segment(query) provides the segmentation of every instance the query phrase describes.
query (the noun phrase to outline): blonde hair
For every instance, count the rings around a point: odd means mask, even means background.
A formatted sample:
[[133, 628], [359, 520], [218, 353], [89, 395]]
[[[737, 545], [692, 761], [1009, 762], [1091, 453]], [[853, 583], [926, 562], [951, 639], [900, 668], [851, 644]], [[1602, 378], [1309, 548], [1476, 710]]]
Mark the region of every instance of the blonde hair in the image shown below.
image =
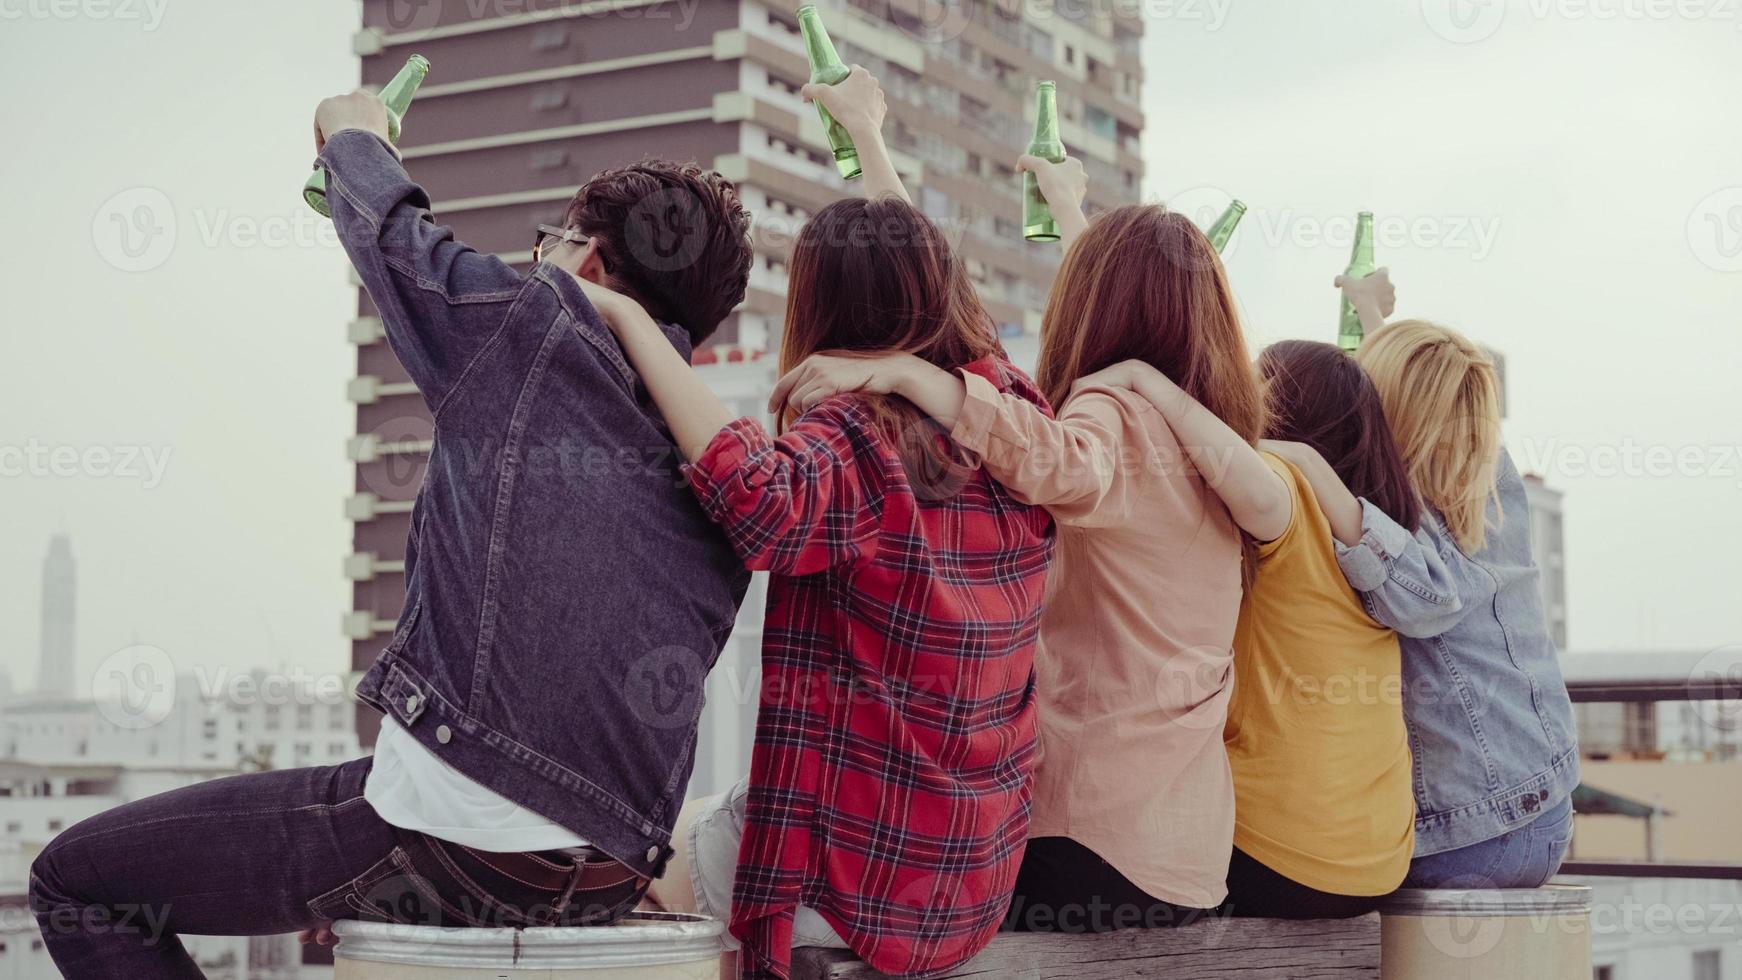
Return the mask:
[[1500, 384], [1492, 356], [1462, 335], [1443, 326], [1418, 319], [1388, 324], [1368, 337], [1355, 356], [1378, 390], [1390, 426], [1416, 492], [1441, 515], [1453, 536], [1466, 553], [1478, 552], [1485, 544], [1487, 503], [1496, 493], [1495, 481], [1500, 445]]

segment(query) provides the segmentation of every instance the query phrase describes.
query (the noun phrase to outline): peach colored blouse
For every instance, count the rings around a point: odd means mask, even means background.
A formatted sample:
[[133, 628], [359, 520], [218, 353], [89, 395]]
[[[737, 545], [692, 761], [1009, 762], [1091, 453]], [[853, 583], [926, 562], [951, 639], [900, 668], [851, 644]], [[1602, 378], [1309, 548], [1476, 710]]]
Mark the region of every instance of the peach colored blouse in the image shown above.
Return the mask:
[[1223, 505], [1193, 468], [1163, 416], [1133, 392], [1093, 387], [1077, 393], [1051, 421], [1029, 404], [1001, 394], [982, 379], [967, 374], [967, 398], [952, 437], [980, 456], [988, 472], [1022, 500], [1047, 507], [1058, 523], [1058, 547], [1048, 585], [1035, 668], [1041, 741], [1030, 837], [1065, 836], [1091, 849], [1147, 894], [1178, 905], [1207, 909], [1223, 901], [1235, 821], [1232, 776], [1223, 737], [1232, 681], [1232, 646], [1242, 594], [1239, 532]]

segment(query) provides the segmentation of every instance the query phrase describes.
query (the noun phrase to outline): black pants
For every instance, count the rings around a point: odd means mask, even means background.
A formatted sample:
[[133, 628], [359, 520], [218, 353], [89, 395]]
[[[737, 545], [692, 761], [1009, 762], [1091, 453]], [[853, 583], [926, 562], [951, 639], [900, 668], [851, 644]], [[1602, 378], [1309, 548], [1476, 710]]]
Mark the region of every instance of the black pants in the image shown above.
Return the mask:
[[31, 869], [30, 904], [52, 958], [68, 980], [150, 980], [204, 977], [177, 935], [260, 935], [293, 932], [339, 918], [448, 926], [604, 925], [632, 909], [647, 885], [632, 870], [601, 855], [576, 861], [570, 854], [493, 855], [386, 825], [362, 796], [372, 759], [342, 765], [249, 774], [189, 786], [111, 809], [70, 827], [43, 850]]
[[1318, 891], [1283, 876], [1236, 848], [1233, 852], [1228, 878], [1228, 897], [1222, 908], [1222, 914], [1237, 917], [1296, 919], [1330, 919], [1356, 917], [1377, 910], [1384, 896], [1363, 897], [1342, 895]]
[[1093, 851], [1068, 837], [1049, 837], [1030, 840], [1018, 875], [1014, 897], [1002, 929], [1009, 932], [1099, 933], [1129, 928], [1165, 928], [1191, 924], [1215, 911], [1180, 906], [1149, 896]]

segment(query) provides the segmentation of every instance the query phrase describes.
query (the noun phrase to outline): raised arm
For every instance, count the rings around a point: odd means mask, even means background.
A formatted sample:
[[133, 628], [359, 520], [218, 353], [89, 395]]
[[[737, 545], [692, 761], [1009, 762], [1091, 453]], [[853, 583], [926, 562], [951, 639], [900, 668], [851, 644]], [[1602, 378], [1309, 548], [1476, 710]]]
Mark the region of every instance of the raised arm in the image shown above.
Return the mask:
[[613, 331], [667, 423], [681, 452], [692, 465], [685, 471], [705, 511], [723, 530], [748, 568], [804, 576], [873, 554], [882, 511], [882, 497], [857, 465], [865, 447], [855, 443], [855, 424], [838, 405], [805, 417], [778, 438], [772, 437], [757, 420], [736, 417], [711, 391], [643, 309], [632, 300], [596, 284], [577, 280]]
[[853, 65], [847, 79], [835, 85], [812, 83], [801, 88], [801, 96], [807, 101], [819, 101], [848, 132], [858, 152], [866, 198], [894, 196], [911, 203], [911, 199], [896, 170], [881, 131], [886, 112], [886, 98], [877, 80], [861, 65]]
[[1290, 489], [1253, 446], [1153, 366], [1132, 359], [1077, 380], [1072, 391], [1091, 385], [1131, 389], [1148, 401], [1165, 417], [1184, 451], [1209, 487], [1220, 497], [1236, 524], [1261, 543], [1273, 540], [1286, 533], [1294, 517]]
[[435, 223], [426, 192], [409, 178], [387, 139], [386, 109], [377, 97], [359, 92], [322, 101], [315, 117], [316, 148], [328, 176], [327, 196], [339, 238], [382, 319], [389, 344], [430, 407], [437, 415], [505, 318], [524, 281], [511, 267], [456, 240], [450, 229]]

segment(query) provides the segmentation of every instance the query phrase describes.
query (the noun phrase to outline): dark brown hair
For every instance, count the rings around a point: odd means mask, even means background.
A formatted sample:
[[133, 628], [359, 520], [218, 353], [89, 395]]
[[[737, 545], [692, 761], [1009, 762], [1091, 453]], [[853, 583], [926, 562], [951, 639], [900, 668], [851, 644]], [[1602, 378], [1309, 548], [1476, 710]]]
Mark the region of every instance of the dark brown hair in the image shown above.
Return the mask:
[[702, 343], [745, 296], [753, 254], [749, 233], [751, 220], [733, 184], [716, 172], [702, 170], [697, 164], [652, 160], [598, 173], [577, 191], [565, 212], [564, 227], [577, 229], [596, 240], [610, 286], [635, 298], [654, 318], [683, 327], [696, 345]]
[[[838, 201], [817, 212], [802, 228], [793, 249], [780, 369], [784, 374], [812, 354], [826, 351], [876, 353], [905, 351], [949, 371], [999, 351], [993, 320], [982, 305], [956, 254], [937, 227], [913, 206], [895, 197], [872, 200], [857, 198]], [[894, 440], [915, 490], [948, 495], [972, 466], [936, 424], [903, 398], [865, 395], [880, 429]]]
[[1265, 379], [1271, 412], [1268, 436], [1275, 439], [1303, 443], [1319, 451], [1352, 493], [1373, 503], [1399, 524], [1413, 532], [1420, 523], [1420, 504], [1392, 435], [1377, 388], [1355, 360], [1335, 345], [1293, 339], [1272, 345], [1260, 356], [1260, 370]]

